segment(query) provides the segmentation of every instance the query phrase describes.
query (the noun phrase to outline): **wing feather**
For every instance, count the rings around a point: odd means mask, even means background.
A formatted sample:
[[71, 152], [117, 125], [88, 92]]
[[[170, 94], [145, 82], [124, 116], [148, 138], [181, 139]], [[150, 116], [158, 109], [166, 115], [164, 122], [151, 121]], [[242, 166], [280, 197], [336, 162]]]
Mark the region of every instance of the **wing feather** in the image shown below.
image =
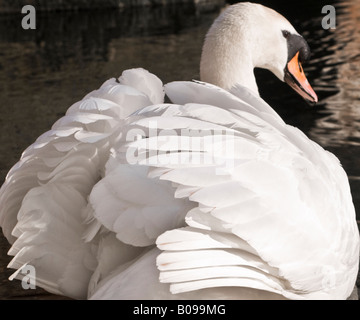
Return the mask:
[[[343, 285], [344, 281], [350, 284], [354, 277], [358, 256], [358, 234], [354, 220], [354, 211], [351, 201], [342, 209], [340, 198], [350, 199], [343, 171], [338, 161], [296, 129], [285, 124], [268, 105], [258, 98], [248, 95], [242, 98], [243, 89], [239, 88], [234, 95], [208, 84], [184, 82], [176, 82], [165, 86], [166, 93], [176, 105], [164, 105], [145, 109], [137, 113], [131, 123], [131, 117], [123, 132], [127, 132], [139, 127], [144, 133], [135, 141], [121, 141], [116, 149], [118, 159], [126, 163], [126, 151], [132, 148], [144, 157], [137, 164], [149, 168], [149, 178], [173, 182], [174, 194], [179, 200], [190, 201], [196, 205], [185, 216], [185, 222], [202, 241], [198, 242], [188, 233], [179, 239], [184, 229], [169, 230], [156, 241], [163, 252], [157, 259], [162, 281], [169, 282], [173, 293], [232, 285], [240, 287], [244, 286], [274, 292], [288, 298], [345, 297], [353, 290], [350, 285]], [[238, 277], [203, 278], [200, 268], [209, 268], [216, 274], [221, 274], [220, 266], [233, 267], [245, 264], [243, 276], [238, 268]], [[204, 233], [215, 235], [229, 235], [239, 243], [239, 249], [222, 247], [213, 239], [204, 240]], [[332, 287], [323, 290], [327, 275], [323, 270], [325, 265], [333, 270], [334, 282]], [[344, 238], [354, 239], [349, 253], [343, 250]], [[198, 163], [195, 156], [200, 154], [208, 156], [209, 162]], [[217, 134], [226, 138], [215, 147], [212, 138]], [[224, 141], [230, 141], [234, 147], [231, 153], [224, 149]], [[260, 269], [259, 273], [254, 272], [250, 278], [246, 269]], [[340, 270], [348, 269], [348, 276], [342, 276]], [[159, 130], [163, 130], [160, 141], [156, 141]], [[343, 260], [345, 256], [353, 256], [352, 262]], [[223, 148], [219, 153], [213, 152], [219, 146]], [[270, 275], [268, 281], [264, 279], [264, 272]], [[197, 130], [197, 136], [192, 135], [191, 129]], [[156, 135], [151, 130], [156, 125]], [[177, 274], [183, 281], [175, 280]], [[171, 271], [172, 277], [164, 273]], [[350, 242], [346, 239], [347, 249]]]
[[[105, 164], [110, 154], [110, 148], [118, 138], [120, 129], [125, 118], [137, 110], [150, 104], [153, 98], [159, 103], [163, 94], [161, 81], [155, 79], [157, 92], [149, 96], [151, 83], [156, 77], [142, 70], [134, 70], [124, 74], [118, 83], [115, 79], [108, 80], [97, 90], [93, 91], [69, 108], [66, 114], [53, 125], [51, 130], [43, 134], [30, 146], [26, 149], [18, 163], [10, 170], [0, 191], [0, 224], [5, 235], [12, 244], [9, 254], [14, 256], [8, 267], [18, 269], [27, 264], [33, 265], [36, 269], [37, 284], [51, 292], [77, 298], [86, 298], [88, 285], [94, 271], [98, 276], [93, 278], [93, 283], [97, 282], [104, 269], [104, 264], [98, 265], [97, 258], [102, 256], [101, 252], [104, 248], [99, 239], [109, 231], [96, 220], [96, 212], [87, 201], [94, 186], [102, 177], [105, 171]], [[142, 84], [134, 85], [136, 78], [144, 80]], [[112, 197], [107, 209], [113, 207]], [[17, 270], [13, 277], [20, 277]], [[150, 233], [149, 237], [154, 237], [154, 233]], [[105, 269], [110, 269], [109, 263]]]

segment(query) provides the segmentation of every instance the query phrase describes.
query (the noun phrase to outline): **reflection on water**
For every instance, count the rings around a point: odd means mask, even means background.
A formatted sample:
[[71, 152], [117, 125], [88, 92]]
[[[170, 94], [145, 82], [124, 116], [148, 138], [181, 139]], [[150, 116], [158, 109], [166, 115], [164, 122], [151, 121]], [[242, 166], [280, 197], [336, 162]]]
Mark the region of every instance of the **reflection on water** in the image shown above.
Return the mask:
[[[119, 76], [124, 69], [141, 66], [158, 75], [164, 81], [198, 79], [200, 54], [204, 35], [218, 12], [201, 13], [193, 6], [174, 5], [163, 7], [134, 9], [123, 11], [108, 10], [102, 11], [37, 13], [37, 30], [24, 31], [21, 27], [21, 15], [0, 15], [0, 113], [0, 181], [4, 179], [6, 172], [18, 159], [22, 151], [39, 135], [50, 128], [53, 122], [64, 113], [69, 106], [80, 99], [88, 92], [96, 88], [106, 79]], [[320, 99], [317, 107], [310, 107], [288, 87], [268, 72], [256, 70], [261, 95], [277, 110], [287, 123], [297, 126], [313, 139], [338, 156], [349, 175], [356, 207], [360, 215], [360, 168], [356, 160], [360, 157], [360, 52], [360, 0], [336, 1], [330, 0], [325, 2], [335, 6], [337, 15], [337, 29], [324, 31], [321, 26], [321, 8], [326, 3], [305, 0], [295, 6], [289, 6], [289, 2], [284, 0], [265, 0], [261, 2], [284, 14], [308, 41], [313, 53], [311, 60], [304, 68]]]
[[325, 146], [341, 146], [345, 144], [353, 146], [360, 146], [360, 46], [360, 2], [352, 0], [337, 5], [337, 28], [325, 34], [319, 50], [326, 50], [327, 54], [313, 59], [312, 64], [322, 63], [323, 66], [320, 72], [320, 77], [316, 79], [315, 87], [324, 90], [337, 91], [337, 93], [321, 101], [326, 103], [326, 111], [327, 115], [323, 118], [316, 121], [314, 128], [310, 132], [311, 136]]

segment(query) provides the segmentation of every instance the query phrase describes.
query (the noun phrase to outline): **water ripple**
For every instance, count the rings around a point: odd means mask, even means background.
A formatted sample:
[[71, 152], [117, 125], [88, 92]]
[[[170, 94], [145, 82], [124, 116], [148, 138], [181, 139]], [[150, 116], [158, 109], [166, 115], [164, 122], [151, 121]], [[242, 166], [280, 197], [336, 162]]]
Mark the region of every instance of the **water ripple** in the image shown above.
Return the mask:
[[335, 30], [327, 30], [319, 29], [312, 36], [312, 41], [315, 46], [314, 55], [309, 70], [317, 73], [314, 83], [314, 89], [318, 92], [327, 92], [334, 93], [327, 96], [320, 101], [325, 107], [321, 112], [324, 116], [316, 120], [315, 124], [309, 133], [311, 137], [325, 147], [329, 147], [360, 146], [360, 95], [359, 91], [360, 85], [360, 55], [359, 51], [360, 43], [360, 1], [356, 0], [339, 2], [335, 5], [337, 16], [337, 24]]

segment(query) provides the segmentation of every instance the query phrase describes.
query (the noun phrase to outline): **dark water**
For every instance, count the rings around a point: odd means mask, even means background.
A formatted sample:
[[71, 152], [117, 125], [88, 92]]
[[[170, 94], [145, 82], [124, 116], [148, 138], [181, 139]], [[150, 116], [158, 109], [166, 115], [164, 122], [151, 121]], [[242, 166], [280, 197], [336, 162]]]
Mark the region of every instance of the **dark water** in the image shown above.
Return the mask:
[[[119, 76], [124, 69], [141, 66], [158, 75], [163, 81], [198, 79], [201, 48], [204, 36], [213, 19], [217, 16], [217, 12], [200, 12], [192, 6], [169, 6], [121, 11], [70, 12], [38, 13], [36, 30], [25, 31], [21, 27], [22, 15], [0, 15], [0, 184], [12, 165], [18, 160], [22, 151], [42, 133], [50, 128], [53, 122], [64, 114], [67, 108], [90, 91], [99, 87], [107, 78]], [[360, 219], [360, 17], [360, 0], [342, 1], [299, 1], [292, 3], [283, 0], [273, 1], [258, 1], [269, 6], [286, 16], [308, 41], [313, 53], [311, 60], [304, 68], [320, 100], [316, 107], [309, 106], [289, 88], [268, 72], [262, 70], [256, 71], [261, 94], [288, 123], [297, 126], [318, 143], [335, 154], [341, 161], [349, 176], [355, 205]], [[5, 278], [10, 274], [3, 271], [8, 260], [5, 254], [8, 247], [4, 240], [0, 240], [0, 297], [13, 294]], [[328, 4], [336, 6], [336, 30], [323, 30], [321, 8]]]

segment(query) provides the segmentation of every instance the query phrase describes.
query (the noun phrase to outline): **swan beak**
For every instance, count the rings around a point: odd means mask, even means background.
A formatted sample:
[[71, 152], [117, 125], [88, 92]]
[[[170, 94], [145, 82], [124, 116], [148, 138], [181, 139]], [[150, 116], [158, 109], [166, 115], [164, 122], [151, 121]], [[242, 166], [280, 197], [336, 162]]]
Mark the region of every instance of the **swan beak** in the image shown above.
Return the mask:
[[284, 79], [287, 84], [295, 90], [298, 94], [311, 103], [315, 103], [318, 102], [318, 98], [316, 94], [309, 83], [305, 75], [301, 64], [298, 58], [300, 52], [297, 52], [295, 56], [287, 63], [285, 70], [285, 74]]

